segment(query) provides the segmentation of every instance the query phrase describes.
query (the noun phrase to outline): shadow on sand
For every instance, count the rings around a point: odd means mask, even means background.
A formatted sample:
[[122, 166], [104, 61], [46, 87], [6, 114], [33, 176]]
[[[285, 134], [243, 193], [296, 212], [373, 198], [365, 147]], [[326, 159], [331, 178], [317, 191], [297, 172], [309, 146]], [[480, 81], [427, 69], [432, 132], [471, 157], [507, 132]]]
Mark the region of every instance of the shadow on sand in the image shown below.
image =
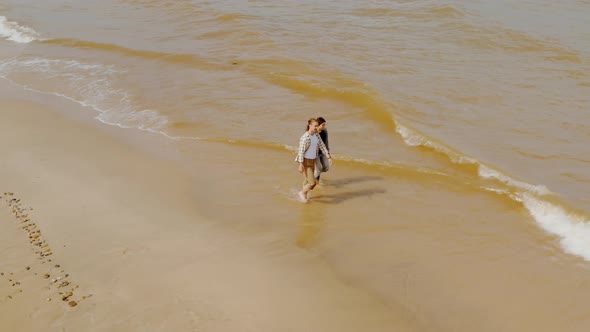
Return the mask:
[[348, 185], [356, 183], [383, 179], [382, 177], [376, 176], [361, 176], [357, 177], [352, 177], [348, 178], [331, 180], [324, 185], [326, 186], [339, 188]]
[[328, 204], [337, 204], [350, 199], [361, 197], [370, 197], [376, 194], [381, 194], [386, 193], [386, 189], [365, 189], [362, 190], [325, 195], [319, 195], [311, 198], [311, 202], [323, 203]]

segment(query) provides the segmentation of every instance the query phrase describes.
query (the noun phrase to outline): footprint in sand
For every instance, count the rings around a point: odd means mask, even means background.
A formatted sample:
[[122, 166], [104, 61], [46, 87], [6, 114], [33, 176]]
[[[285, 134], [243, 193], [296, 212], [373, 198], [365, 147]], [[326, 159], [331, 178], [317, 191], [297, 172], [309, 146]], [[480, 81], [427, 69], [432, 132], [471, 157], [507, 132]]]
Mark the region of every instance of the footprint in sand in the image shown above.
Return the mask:
[[[51, 248], [45, 239], [43, 239], [42, 233], [37, 225], [32, 219], [28, 211], [34, 210], [30, 207], [24, 207], [21, 203], [21, 199], [15, 198], [13, 192], [4, 192], [0, 199], [5, 201], [10, 209], [16, 220], [20, 225], [18, 228], [25, 231], [28, 237], [31, 248], [39, 261], [33, 265], [27, 265], [16, 273], [25, 280], [27, 277], [34, 278], [39, 278], [37, 284], [42, 280], [48, 284], [44, 289], [55, 293], [46, 299], [49, 303], [54, 296], [59, 296], [61, 300], [71, 307], [77, 306], [80, 302], [92, 297], [92, 294], [82, 296], [78, 299], [74, 299], [76, 291], [79, 287], [78, 285], [73, 285], [69, 274], [58, 264], [53, 263], [51, 258], [47, 258], [53, 255]], [[6, 279], [10, 288], [17, 288], [6, 295], [5, 300], [13, 300], [18, 294], [23, 292], [21, 281], [17, 281], [13, 272], [0, 272], [0, 278]], [[52, 263], [50, 268], [37, 266], [37, 264], [41, 264]], [[41, 271], [45, 271], [38, 273], [34, 271]]]

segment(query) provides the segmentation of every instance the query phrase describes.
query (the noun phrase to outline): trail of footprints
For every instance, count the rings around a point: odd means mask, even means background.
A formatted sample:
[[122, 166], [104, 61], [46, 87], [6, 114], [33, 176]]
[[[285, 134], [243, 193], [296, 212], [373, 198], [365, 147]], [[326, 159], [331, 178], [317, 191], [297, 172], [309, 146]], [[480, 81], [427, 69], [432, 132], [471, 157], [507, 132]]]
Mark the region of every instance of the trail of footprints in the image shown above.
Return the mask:
[[[17, 220], [19, 229], [23, 230], [28, 236], [31, 247], [41, 264], [35, 269], [30, 266], [23, 266], [21, 271], [0, 271], [0, 279], [4, 278], [15, 289], [11, 293], [5, 296], [4, 301], [13, 299], [20, 294], [24, 292], [20, 281], [17, 280], [17, 276], [32, 273], [46, 281], [48, 285], [44, 288], [54, 294], [46, 299], [50, 302], [57, 299], [62, 301], [71, 307], [75, 307], [83, 301], [93, 296], [91, 294], [79, 297], [76, 292], [79, 287], [72, 282], [69, 274], [60, 265], [53, 261], [53, 253], [49, 244], [43, 238], [41, 231], [33, 220], [29, 217], [28, 213], [32, 208], [23, 206], [20, 199], [15, 198], [13, 192], [4, 192], [0, 199], [6, 202]], [[35, 270], [41, 268], [42, 272], [35, 272]]]

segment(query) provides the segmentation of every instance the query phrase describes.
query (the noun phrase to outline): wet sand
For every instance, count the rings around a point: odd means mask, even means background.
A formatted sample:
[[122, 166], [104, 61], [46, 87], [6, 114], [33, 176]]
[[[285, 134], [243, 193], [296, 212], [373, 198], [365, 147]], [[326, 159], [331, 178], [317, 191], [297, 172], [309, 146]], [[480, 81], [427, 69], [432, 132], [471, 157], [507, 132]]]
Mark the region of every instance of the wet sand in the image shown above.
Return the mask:
[[123, 331], [471, 331], [553, 331], [563, 328], [568, 331], [584, 331], [588, 325], [587, 292], [590, 281], [584, 260], [561, 252], [556, 239], [537, 228], [523, 207], [503, 195], [458, 186], [453, 178], [412, 169], [368, 167], [338, 159], [306, 205], [296, 201], [295, 194], [300, 181], [291, 153], [280, 150], [197, 141], [178, 142], [177, 149], [188, 157], [179, 164], [172, 153], [164, 154], [156, 136], [149, 152], [127, 144], [115, 127], [90, 126], [91, 121], [67, 118], [54, 110], [29, 102], [2, 99], [3, 120], [0, 124], [0, 195], [0, 323], [1, 330], [22, 331], [48, 330]]
[[[68, 330], [361, 331], [403, 330], [435, 332], [589, 331], [590, 324], [590, 168], [588, 136], [590, 71], [587, 2], [510, 1], [504, 6], [462, 1], [344, 2], [249, 2], [228, 0], [213, 2], [118, 1], [72, 3], [5, 0], [0, 7], [0, 241], [0, 316], [0, 330]], [[308, 118], [320, 115], [328, 119], [335, 164], [307, 205], [295, 201], [301, 183], [293, 153]]]
[[209, 221], [195, 208], [192, 182], [182, 169], [125, 145], [96, 129], [66, 118], [51, 110], [29, 102], [1, 100], [3, 120], [0, 124], [0, 178], [2, 198], [0, 205], [1, 262], [0, 291], [0, 329], [14, 331], [50, 330], [119, 331], [389, 331], [409, 330], [405, 322], [389, 305], [342, 280], [314, 254], [269, 237], [257, 238], [224, 229]]

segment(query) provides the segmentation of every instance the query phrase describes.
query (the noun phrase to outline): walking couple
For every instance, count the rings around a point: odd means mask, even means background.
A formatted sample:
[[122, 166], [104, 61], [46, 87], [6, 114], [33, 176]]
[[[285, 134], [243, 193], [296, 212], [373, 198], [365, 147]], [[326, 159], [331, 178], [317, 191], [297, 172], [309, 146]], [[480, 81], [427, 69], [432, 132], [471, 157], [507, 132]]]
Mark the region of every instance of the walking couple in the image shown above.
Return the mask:
[[322, 172], [327, 172], [333, 163], [329, 150], [328, 141], [328, 135], [326, 127], [326, 122], [324, 118], [320, 117], [318, 118], [312, 118], [308, 120], [306, 132], [300, 137], [299, 144], [298, 153], [295, 161], [299, 163], [299, 172], [304, 175], [303, 188], [298, 193], [299, 199], [304, 203], [308, 201], [307, 195], [318, 183]]

